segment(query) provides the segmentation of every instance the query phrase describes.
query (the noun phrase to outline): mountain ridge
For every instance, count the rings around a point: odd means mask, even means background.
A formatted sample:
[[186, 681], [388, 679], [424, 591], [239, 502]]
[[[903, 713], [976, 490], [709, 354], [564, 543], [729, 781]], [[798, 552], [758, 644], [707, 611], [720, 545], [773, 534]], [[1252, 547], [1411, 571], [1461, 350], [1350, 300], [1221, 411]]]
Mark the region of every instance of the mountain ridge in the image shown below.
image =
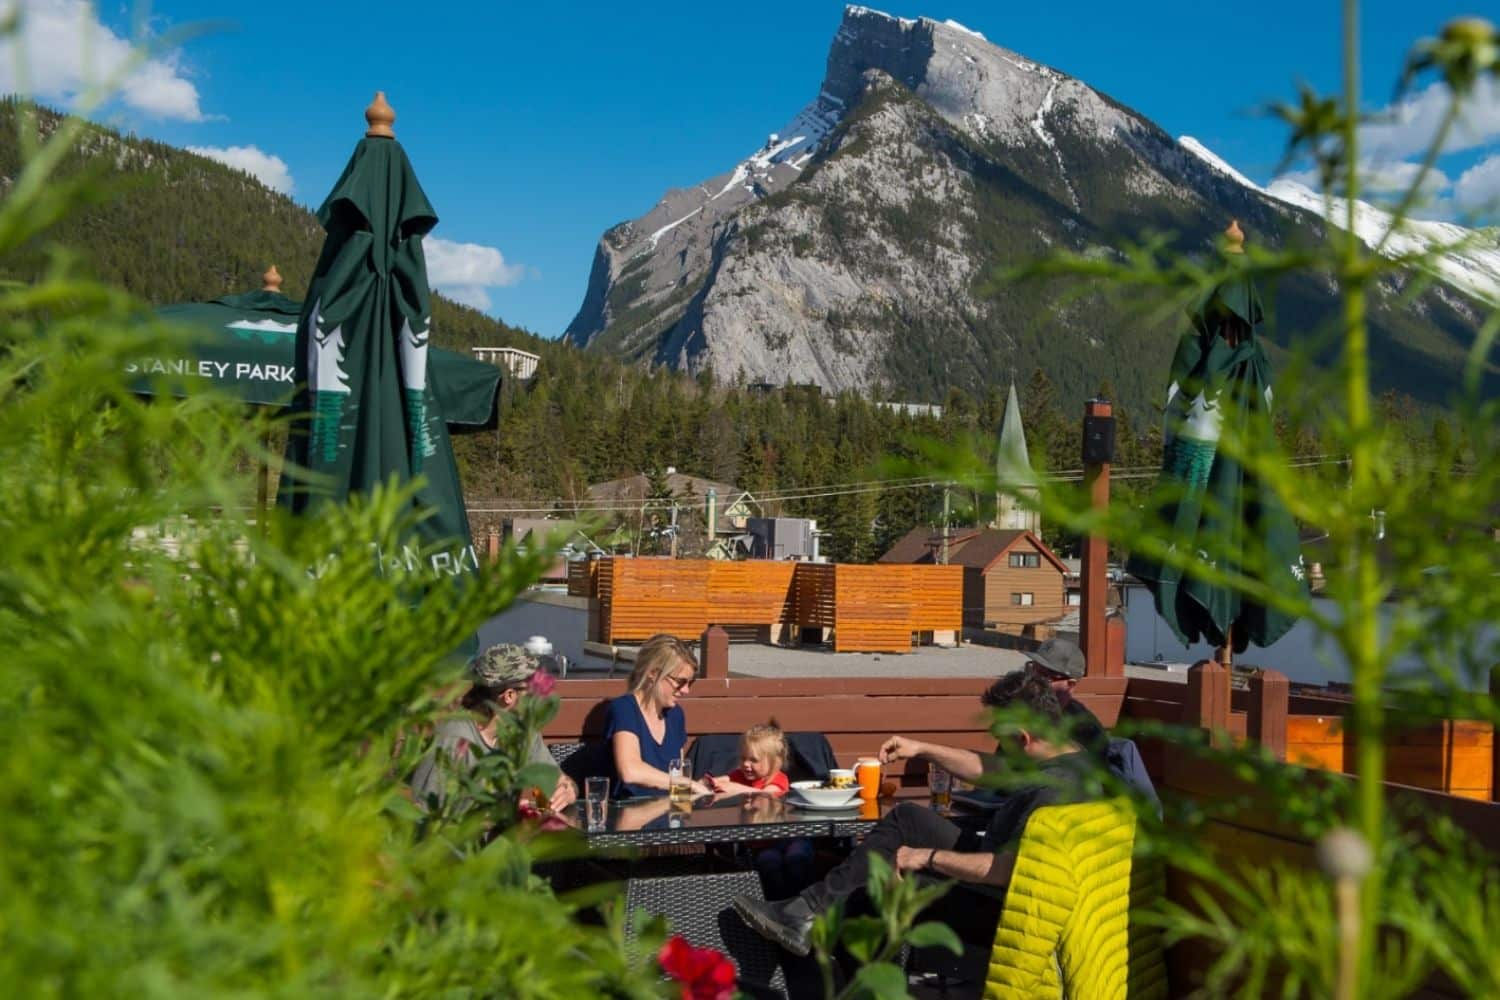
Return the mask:
[[[984, 287], [998, 270], [1058, 250], [1100, 254], [1152, 232], [1175, 232], [1174, 250], [1208, 254], [1231, 216], [1266, 245], [1311, 244], [1322, 237], [1322, 218], [1225, 172], [1136, 112], [1068, 75], [987, 42], [977, 32], [930, 19], [902, 19], [851, 6], [832, 42], [820, 93], [792, 121], [799, 128], [772, 134], [761, 150], [701, 185], [674, 189], [643, 217], [612, 227], [599, 241], [583, 306], [564, 336], [569, 342], [636, 362], [759, 382], [814, 382], [828, 389], [937, 401], [954, 385], [973, 391], [1009, 372], [1042, 368], [1070, 394], [1091, 394], [1106, 379], [1135, 404], [1155, 399], [1181, 322], [1127, 318], [1101, 289], [1070, 297], [1026, 286]], [[1398, 307], [1400, 282], [1393, 279], [1372, 308], [1377, 357], [1389, 361], [1384, 386], [1438, 402], [1455, 379], [1480, 311], [1470, 294], [1439, 287], [1408, 310]], [[1306, 275], [1277, 288], [1284, 330], [1330, 330], [1337, 314], [1319, 277]], [[885, 114], [892, 102], [911, 104], [902, 115]], [[843, 188], [827, 182], [833, 164]]]

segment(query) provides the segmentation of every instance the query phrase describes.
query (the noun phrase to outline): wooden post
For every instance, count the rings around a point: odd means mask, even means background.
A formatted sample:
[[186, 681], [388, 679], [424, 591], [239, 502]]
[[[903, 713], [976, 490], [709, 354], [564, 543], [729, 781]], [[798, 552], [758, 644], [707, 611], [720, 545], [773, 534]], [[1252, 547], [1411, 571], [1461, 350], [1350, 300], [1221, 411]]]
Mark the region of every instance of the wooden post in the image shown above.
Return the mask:
[[1285, 761], [1287, 749], [1287, 724], [1289, 701], [1289, 683], [1286, 676], [1275, 670], [1259, 670], [1249, 680], [1250, 702], [1247, 714], [1247, 736], [1270, 750], [1278, 760]]
[[501, 547], [501, 538], [498, 530], [491, 528], [487, 534], [487, 554], [490, 562], [498, 561]]
[[[1492, 737], [1491, 800], [1500, 804], [1500, 727], [1496, 727]], [[1492, 705], [1500, 703], [1500, 666], [1491, 669], [1489, 689]]]
[[700, 642], [700, 676], [705, 679], [729, 679], [729, 638], [727, 632], [717, 625], [710, 625], [702, 634]]
[[[1107, 575], [1108, 547], [1106, 539], [1098, 535], [1091, 535], [1083, 540], [1081, 568], [1081, 647], [1085, 656], [1087, 676], [1106, 676], [1107, 644], [1106, 621], [1108, 584]], [[1112, 406], [1108, 400], [1096, 399], [1086, 403], [1084, 426], [1084, 481], [1088, 489], [1092, 510], [1106, 511], [1109, 504], [1110, 470], [1113, 449]], [[1099, 428], [1104, 420], [1110, 423], [1105, 448], [1091, 448], [1091, 425]]]
[[1126, 630], [1124, 618], [1119, 614], [1113, 614], [1106, 617], [1106, 653], [1101, 670], [1089, 672], [1100, 676], [1122, 678], [1126, 676], [1124, 665]]
[[1229, 668], [1211, 660], [1203, 660], [1193, 665], [1188, 672], [1187, 695], [1183, 710], [1183, 724], [1209, 729], [1213, 743], [1220, 746], [1228, 746], [1228, 728], [1231, 700]]

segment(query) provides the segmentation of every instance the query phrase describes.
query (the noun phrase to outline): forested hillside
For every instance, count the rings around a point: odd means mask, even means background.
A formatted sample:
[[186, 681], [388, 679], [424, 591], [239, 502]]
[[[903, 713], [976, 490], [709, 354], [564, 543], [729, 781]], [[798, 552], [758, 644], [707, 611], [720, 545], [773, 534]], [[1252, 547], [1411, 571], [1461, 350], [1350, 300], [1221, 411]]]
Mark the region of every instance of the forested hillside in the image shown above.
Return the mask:
[[[729, 482], [766, 497], [765, 513], [816, 517], [827, 532], [823, 549], [837, 559], [869, 560], [915, 524], [937, 522], [942, 492], [935, 487], [849, 489], [850, 484], [909, 474], [895, 468], [918, 457], [918, 440], [975, 441], [979, 453], [992, 456], [1006, 386], [996, 382], [977, 397], [958, 388], [947, 392], [942, 419], [903, 416], [851, 392], [829, 398], [801, 387], [774, 390], [717, 384], [708, 370], [695, 379], [663, 369], [651, 371], [539, 337], [438, 297], [435, 306], [435, 340], [447, 347], [514, 345], [542, 356], [533, 384], [503, 387], [499, 428], [457, 437], [455, 443], [469, 504], [496, 512], [473, 515], [477, 527], [497, 523], [507, 509], [581, 506], [589, 483], [667, 468]], [[57, 227], [50, 241], [14, 258], [0, 278], [34, 280], [48, 265], [49, 255], [65, 251], [85, 270], [120, 286], [153, 305], [211, 298], [256, 287], [266, 264], [277, 263], [292, 297], [303, 295], [323, 234], [311, 212], [239, 171], [169, 146], [93, 127], [62, 174], [94, 173], [107, 180], [113, 194]], [[1054, 471], [1077, 468], [1082, 398], [1060, 398], [1039, 370], [1019, 386], [1032, 458]], [[1150, 466], [1158, 460], [1157, 413], [1120, 412], [1120, 467]], [[0, 184], [15, 176], [22, 152], [17, 139], [23, 105], [0, 101]], [[954, 491], [954, 524], [986, 519], [994, 499]], [[44, 133], [56, 128], [61, 116], [45, 109], [36, 112], [35, 127]], [[1144, 481], [1124, 480], [1121, 491], [1139, 488]]]

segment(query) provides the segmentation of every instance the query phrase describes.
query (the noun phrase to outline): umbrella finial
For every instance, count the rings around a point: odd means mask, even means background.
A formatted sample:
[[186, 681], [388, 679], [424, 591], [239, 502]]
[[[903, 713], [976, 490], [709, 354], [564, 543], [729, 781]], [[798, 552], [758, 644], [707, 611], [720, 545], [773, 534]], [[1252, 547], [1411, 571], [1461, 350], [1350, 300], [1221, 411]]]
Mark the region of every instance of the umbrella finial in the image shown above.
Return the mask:
[[1232, 219], [1229, 225], [1224, 232], [1225, 247], [1226, 253], [1237, 254], [1244, 254], [1245, 235], [1238, 223], [1238, 219]]
[[365, 110], [365, 116], [368, 126], [365, 136], [372, 137], [395, 138], [392, 126], [397, 115], [387, 101], [383, 91], [378, 91], [371, 103]]
[[276, 266], [272, 263], [262, 276], [263, 286], [262, 291], [271, 292], [280, 292], [283, 280]]

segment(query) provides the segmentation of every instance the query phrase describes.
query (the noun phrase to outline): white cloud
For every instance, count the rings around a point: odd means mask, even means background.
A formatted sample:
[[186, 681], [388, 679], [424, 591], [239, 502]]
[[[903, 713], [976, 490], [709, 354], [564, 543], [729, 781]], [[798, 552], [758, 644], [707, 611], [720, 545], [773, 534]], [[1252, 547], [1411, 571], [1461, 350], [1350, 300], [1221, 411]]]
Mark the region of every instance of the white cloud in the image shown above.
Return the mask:
[[187, 146], [188, 151], [245, 171], [261, 181], [267, 188], [289, 195], [294, 189], [294, 182], [287, 165], [280, 157], [265, 152], [252, 145], [223, 147]]
[[461, 243], [429, 236], [423, 241], [430, 285], [455, 301], [482, 310], [488, 310], [492, 304], [488, 289], [516, 284], [526, 275], [524, 266], [507, 263], [499, 249], [471, 243]]
[[1492, 155], [1465, 171], [1459, 178], [1454, 187], [1454, 200], [1461, 209], [1477, 212], [1500, 213], [1500, 153]]
[[[1407, 161], [1402, 162], [1362, 163], [1360, 170], [1360, 183], [1362, 190], [1376, 195], [1404, 194], [1416, 177], [1420, 168], [1419, 164]], [[1442, 171], [1434, 168], [1428, 171], [1422, 183], [1424, 195], [1429, 199], [1434, 198], [1449, 187], [1451, 181]], [[1320, 190], [1320, 181], [1317, 171], [1310, 169], [1285, 173], [1277, 179], [1295, 182], [1315, 191]]]
[[[19, 9], [21, 13], [19, 36], [0, 45], [0, 92], [26, 94], [42, 100], [71, 104], [93, 85], [110, 81], [123, 74], [133, 58], [133, 45], [100, 22], [92, 5], [84, 0], [0, 0], [0, 19], [8, 18]], [[184, 74], [175, 56], [169, 55], [141, 62], [118, 82], [120, 100], [130, 108], [155, 117], [189, 121], [203, 120], [197, 88]], [[17, 45], [23, 55], [18, 60]]]
[[[1424, 152], [1435, 137], [1450, 98], [1450, 91], [1443, 84], [1433, 84], [1377, 114], [1377, 120], [1360, 128], [1361, 153], [1373, 161], [1386, 162], [1402, 160]], [[1485, 145], [1500, 137], [1500, 85], [1491, 78], [1483, 78], [1465, 103], [1444, 147], [1445, 152], [1456, 152]]]

